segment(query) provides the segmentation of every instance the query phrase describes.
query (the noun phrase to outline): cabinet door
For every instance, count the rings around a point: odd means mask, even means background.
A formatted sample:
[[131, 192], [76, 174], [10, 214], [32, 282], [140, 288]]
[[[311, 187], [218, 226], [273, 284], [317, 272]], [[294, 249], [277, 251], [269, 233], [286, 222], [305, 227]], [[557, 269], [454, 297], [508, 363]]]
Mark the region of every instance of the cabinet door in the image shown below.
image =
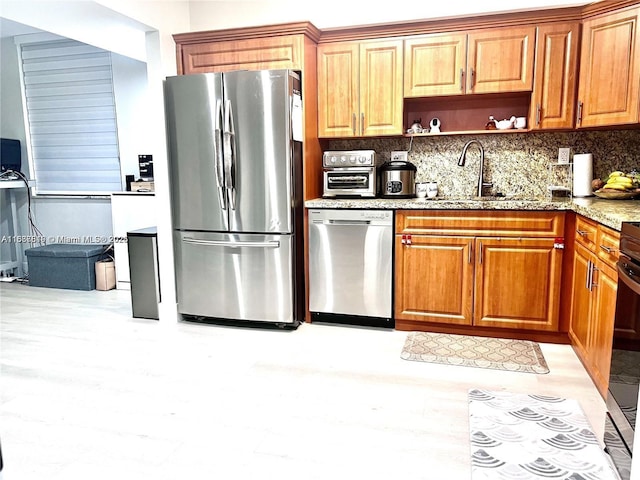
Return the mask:
[[613, 341], [614, 321], [616, 313], [617, 281], [617, 272], [603, 263], [598, 261], [593, 277], [593, 294], [595, 295], [588, 356], [592, 366], [591, 375], [601, 394], [606, 398], [611, 361]]
[[466, 56], [466, 34], [454, 34], [450, 35], [427, 35], [405, 40], [404, 49], [404, 97], [419, 97], [445, 95], [456, 95], [464, 93], [464, 75]]
[[574, 111], [577, 86], [577, 66], [579, 23], [574, 23], [543, 26], [538, 27], [535, 67], [534, 85], [532, 94], [529, 125], [534, 129], [544, 129], [573, 128], [575, 116]]
[[573, 262], [573, 266], [571, 310], [571, 320], [569, 334], [576, 349], [583, 362], [586, 361], [590, 340], [590, 327], [592, 303], [592, 299], [590, 283], [590, 264], [596, 260], [592, 253], [576, 241]]
[[579, 88], [578, 127], [586, 127], [635, 123], [639, 121], [640, 55], [640, 29], [638, 22], [640, 7], [617, 13], [605, 15], [587, 20], [583, 24], [583, 36], [581, 54]]
[[188, 44], [180, 46], [182, 67], [182, 73], [187, 74], [211, 72], [224, 72], [236, 70], [291, 69], [302, 69], [304, 46], [304, 39], [302, 35], [290, 35], [270, 38]]
[[391, 135], [403, 134], [403, 57], [402, 52], [403, 44], [401, 40], [391, 40], [393, 41], [367, 42], [360, 45], [360, 134], [366, 136]]
[[562, 258], [562, 251], [554, 247], [554, 239], [502, 238], [477, 238], [476, 243], [476, 263], [474, 313], [474, 325], [548, 331], [557, 331], [558, 325], [559, 298]]
[[395, 277], [395, 319], [466, 325], [471, 325], [473, 278], [472, 237], [434, 237], [415, 235], [411, 236], [411, 245], [405, 245], [401, 243], [402, 236], [397, 235], [395, 245], [396, 258]]
[[490, 93], [524, 91], [531, 91], [533, 86], [533, 71], [536, 28], [532, 27], [492, 29], [469, 34], [468, 39], [467, 74], [467, 93]]
[[334, 44], [319, 45], [317, 51], [318, 65], [318, 137], [351, 137], [357, 134], [359, 122], [359, 44], [355, 42], [346, 42]]

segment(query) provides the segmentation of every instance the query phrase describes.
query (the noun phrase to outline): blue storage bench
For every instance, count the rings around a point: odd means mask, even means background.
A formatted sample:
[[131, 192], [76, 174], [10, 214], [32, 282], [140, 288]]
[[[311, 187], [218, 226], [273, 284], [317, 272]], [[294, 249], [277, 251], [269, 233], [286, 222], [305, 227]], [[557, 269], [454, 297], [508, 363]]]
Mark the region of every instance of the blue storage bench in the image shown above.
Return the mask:
[[105, 250], [106, 245], [60, 244], [52, 244], [25, 249], [28, 264], [29, 286], [82, 290], [95, 290], [95, 264], [100, 258]]

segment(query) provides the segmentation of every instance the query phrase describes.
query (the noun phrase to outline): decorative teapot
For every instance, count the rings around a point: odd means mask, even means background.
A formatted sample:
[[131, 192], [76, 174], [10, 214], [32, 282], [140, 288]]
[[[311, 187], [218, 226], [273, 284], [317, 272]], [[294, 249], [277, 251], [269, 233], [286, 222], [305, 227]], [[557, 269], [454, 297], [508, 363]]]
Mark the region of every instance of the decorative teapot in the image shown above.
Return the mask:
[[501, 120], [496, 122], [496, 125], [497, 129], [501, 129], [501, 130], [514, 128], [516, 118], [517, 117], [513, 116], [509, 119], [507, 119]]

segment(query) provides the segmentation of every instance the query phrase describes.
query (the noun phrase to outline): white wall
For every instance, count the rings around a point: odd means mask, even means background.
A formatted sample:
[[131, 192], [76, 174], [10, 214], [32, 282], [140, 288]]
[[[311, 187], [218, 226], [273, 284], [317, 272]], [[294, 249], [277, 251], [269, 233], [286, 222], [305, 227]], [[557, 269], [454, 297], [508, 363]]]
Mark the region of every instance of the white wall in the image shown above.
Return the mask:
[[[159, 207], [158, 240], [162, 246], [159, 259], [161, 274], [168, 279], [173, 278], [172, 244], [167, 171], [162, 86], [163, 77], [176, 74], [175, 46], [171, 34], [190, 30], [188, 5], [185, 1], [111, 0], [94, 1], [88, 0], [1, 0], [0, 16], [44, 31], [70, 38], [117, 53], [122, 56], [145, 62], [147, 71], [147, 88], [145, 101], [134, 97], [141, 92], [139, 83], [127, 86], [126, 74], [115, 79], [119, 85], [116, 96], [128, 103], [134, 101], [138, 105], [148, 102], [148, 120], [133, 118], [143, 110], [130, 109], [125, 118], [125, 105], [116, 106], [123, 114], [119, 118], [119, 135], [123, 143], [122, 160], [126, 165], [124, 173], [129, 173], [132, 159], [137, 163], [137, 153], [151, 153], [154, 157], [157, 192], [156, 196]], [[56, 235], [60, 232], [67, 236], [100, 235], [111, 232], [111, 212], [109, 199], [76, 199], [38, 199], [34, 208], [38, 225], [45, 235]], [[20, 95], [16, 52], [4, 55], [13, 48], [11, 41], [2, 41], [0, 100], [0, 134], [24, 140], [23, 122], [13, 115], [22, 109], [19, 104]], [[175, 320], [175, 294], [172, 281], [161, 282], [163, 303], [159, 315]], [[118, 62], [121, 69], [139, 68], [122, 58]], [[6, 231], [4, 201], [0, 199], [2, 211], [1, 228]], [[15, 130], [4, 127], [15, 118]], [[20, 213], [21, 220], [27, 215]], [[11, 87], [5, 91], [5, 84]]]
[[[2, 63], [0, 70], [0, 137], [20, 140], [22, 147], [22, 172], [29, 176], [28, 165], [26, 157], [24, 121], [22, 106], [20, 101], [21, 95], [21, 90], [17, 67], [18, 58], [16, 48], [12, 38], [0, 40], [0, 58]], [[19, 233], [28, 234], [27, 205], [28, 199], [25, 188], [13, 193], [17, 206], [19, 222], [19, 232], [12, 232], [11, 196], [7, 190], [0, 190], [0, 235], [13, 235]], [[12, 260], [13, 246], [7, 243], [0, 243], [0, 260], [5, 261]], [[19, 274], [22, 272], [13, 272]]]
[[[137, 174], [138, 170], [137, 153], [147, 153], [153, 147], [147, 127], [149, 123], [149, 114], [147, 90], [146, 64], [113, 53], [114, 92], [116, 104], [120, 153], [123, 173]], [[96, 198], [92, 199], [35, 197], [32, 201], [32, 208], [36, 225], [45, 236], [58, 236], [111, 235], [111, 214], [109, 198]], [[21, 98], [17, 51], [13, 38], [2, 39], [2, 81], [0, 92], [0, 136], [19, 139], [23, 146], [22, 172], [30, 179], [27, 153], [24, 148], [26, 136]], [[26, 234], [28, 230], [26, 215], [20, 211], [21, 231]], [[3, 200], [2, 220], [4, 225], [8, 216]], [[26, 194], [20, 204], [21, 209], [26, 208]], [[3, 227], [3, 232], [8, 231]]]
[[321, 29], [358, 25], [413, 21], [427, 19], [477, 15], [482, 14], [576, 5], [583, 5], [591, 2], [587, 0], [491, 0], [479, 2], [472, 2], [468, 0], [422, 1], [403, 1], [399, 3], [386, 0], [333, 0], [311, 1], [287, 0], [258, 0], [248, 1], [240, 0], [204, 1], [190, 1], [191, 21], [191, 31], [199, 31], [303, 21], [309, 21]]
[[152, 135], [149, 128], [151, 120], [151, 108], [149, 94], [146, 63], [116, 54], [112, 54], [113, 82], [117, 117], [118, 139], [122, 179], [122, 184], [125, 185], [125, 175], [139, 176], [138, 159], [138, 154], [148, 154], [153, 147], [152, 142]]

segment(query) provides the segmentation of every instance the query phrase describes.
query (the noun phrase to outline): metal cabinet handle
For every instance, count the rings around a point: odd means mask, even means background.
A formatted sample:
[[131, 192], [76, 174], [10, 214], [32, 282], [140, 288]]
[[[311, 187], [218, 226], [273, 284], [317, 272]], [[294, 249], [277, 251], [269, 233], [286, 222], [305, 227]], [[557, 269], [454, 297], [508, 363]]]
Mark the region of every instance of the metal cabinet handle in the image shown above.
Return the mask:
[[352, 115], [352, 127], [353, 135], [356, 135], [356, 115], [355, 111]]
[[604, 245], [600, 245], [600, 248], [608, 254], [613, 254], [618, 251], [617, 250], [617, 249], [609, 247]]
[[541, 105], [539, 104], [537, 104], [536, 109], [536, 125], [540, 125], [541, 121]]
[[600, 271], [599, 270], [592, 261], [588, 261], [587, 274], [586, 283], [586, 287], [590, 292], [593, 291], [593, 288], [598, 286], [598, 284], [594, 282], [594, 273], [598, 271]]
[[583, 102], [579, 100], [578, 105], [577, 120], [577, 124], [580, 125], [582, 121]]
[[473, 260], [473, 243], [471, 240], [468, 244], [468, 263], [471, 264]]
[[479, 257], [479, 264], [482, 264], [483, 258], [483, 248], [482, 241], [479, 241], [479, 249], [478, 253]]
[[470, 91], [473, 89], [475, 82], [475, 72], [473, 68], [470, 68], [469, 83], [469, 89]]
[[364, 112], [362, 112], [361, 115], [361, 119], [360, 134], [363, 135], [364, 135]]
[[464, 78], [464, 69], [461, 68], [460, 71], [460, 90], [463, 91], [464, 91], [464, 83], [465, 85]]
[[577, 232], [581, 237], [588, 238], [588, 232], [586, 231], [580, 230], [576, 230], [576, 234]]
[[596, 264], [592, 263], [592, 269], [591, 277], [590, 290], [592, 291], [594, 287], [598, 287], [598, 282], [597, 284], [595, 280], [594, 282], [594, 273], [599, 271], [599, 269], [594, 265]]

